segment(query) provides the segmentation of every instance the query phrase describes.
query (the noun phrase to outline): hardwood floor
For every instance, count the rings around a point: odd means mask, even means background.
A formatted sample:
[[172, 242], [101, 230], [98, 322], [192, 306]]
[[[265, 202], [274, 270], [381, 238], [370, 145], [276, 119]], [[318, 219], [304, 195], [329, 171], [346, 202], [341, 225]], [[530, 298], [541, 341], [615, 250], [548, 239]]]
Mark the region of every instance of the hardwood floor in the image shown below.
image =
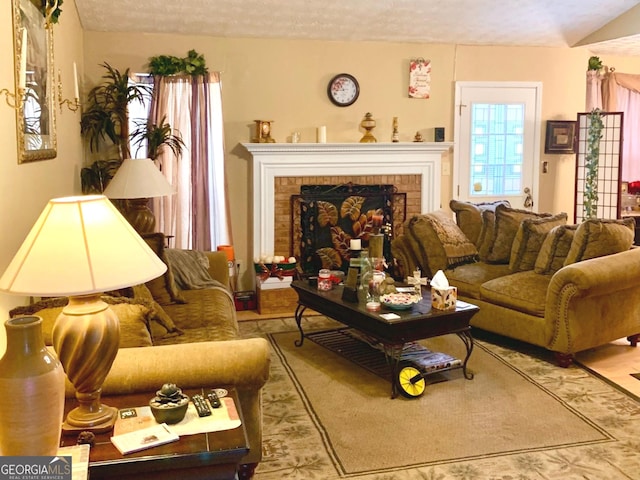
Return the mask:
[[603, 346], [581, 352], [576, 355], [576, 360], [584, 366], [610, 381], [619, 385], [640, 399], [640, 381], [631, 375], [633, 373], [640, 373], [640, 347], [631, 347], [626, 338], [622, 338]]

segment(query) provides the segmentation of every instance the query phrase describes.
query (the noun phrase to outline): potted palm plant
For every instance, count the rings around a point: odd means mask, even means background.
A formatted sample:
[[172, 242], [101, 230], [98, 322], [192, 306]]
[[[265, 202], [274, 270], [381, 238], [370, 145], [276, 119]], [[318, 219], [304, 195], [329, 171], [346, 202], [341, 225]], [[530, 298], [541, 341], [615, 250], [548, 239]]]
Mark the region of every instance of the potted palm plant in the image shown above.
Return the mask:
[[81, 133], [88, 143], [90, 151], [103, 156], [81, 171], [81, 183], [83, 193], [102, 193], [124, 159], [130, 157], [130, 144], [140, 143], [144, 138], [147, 142], [148, 156], [155, 160], [164, 146], [168, 146], [178, 157], [182, 154], [184, 143], [179, 133], [173, 130], [164, 117], [158, 126], [151, 122], [137, 122], [135, 131], [129, 132], [128, 104], [133, 101], [143, 102], [144, 98], [151, 94], [151, 87], [134, 84], [129, 81], [129, 68], [122, 72], [105, 62], [102, 66], [106, 69], [103, 82], [92, 89], [88, 95], [88, 105], [81, 117]]
[[131, 142], [140, 145], [146, 141], [147, 151], [147, 157], [155, 161], [164, 147], [169, 147], [177, 158], [181, 156], [185, 145], [179, 132], [173, 129], [170, 124], [166, 122], [166, 117], [163, 117], [159, 124], [148, 122], [136, 122], [136, 128], [131, 134]]
[[129, 146], [129, 127], [128, 106], [130, 102], [136, 101], [143, 102], [145, 97], [151, 93], [150, 88], [130, 82], [130, 72], [128, 68], [122, 73], [105, 62], [102, 66], [107, 70], [103, 77], [104, 81], [89, 91], [87, 106], [81, 117], [81, 133], [88, 141], [91, 152], [98, 152], [104, 147], [106, 143], [110, 143], [117, 148], [119, 160], [130, 157]]

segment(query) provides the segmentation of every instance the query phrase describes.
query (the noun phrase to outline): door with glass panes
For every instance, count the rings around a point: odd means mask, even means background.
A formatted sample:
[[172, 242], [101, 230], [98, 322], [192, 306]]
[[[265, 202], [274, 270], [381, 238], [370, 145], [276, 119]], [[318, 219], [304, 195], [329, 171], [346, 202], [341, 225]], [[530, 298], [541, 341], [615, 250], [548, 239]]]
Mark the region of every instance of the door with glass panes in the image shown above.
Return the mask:
[[536, 209], [538, 189], [538, 172], [540, 149], [540, 114], [542, 85], [538, 82], [456, 82], [455, 107], [453, 197], [461, 201], [486, 202], [507, 199], [514, 208]]

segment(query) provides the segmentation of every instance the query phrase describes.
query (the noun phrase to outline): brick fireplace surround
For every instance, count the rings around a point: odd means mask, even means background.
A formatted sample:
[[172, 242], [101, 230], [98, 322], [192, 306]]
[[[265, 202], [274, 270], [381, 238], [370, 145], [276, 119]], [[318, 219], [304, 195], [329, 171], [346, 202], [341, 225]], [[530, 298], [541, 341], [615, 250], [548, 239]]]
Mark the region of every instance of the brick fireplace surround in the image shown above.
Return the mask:
[[259, 257], [262, 253], [288, 256], [292, 253], [291, 236], [291, 196], [299, 194], [301, 185], [311, 184], [320, 185], [336, 185], [347, 183], [371, 185], [380, 184], [394, 185], [400, 193], [406, 193], [407, 218], [418, 213], [435, 210], [440, 207], [440, 186], [442, 155], [448, 152], [452, 144], [444, 142], [432, 143], [375, 143], [365, 144], [355, 143], [333, 144], [264, 144], [250, 143], [242, 145], [253, 155], [252, 169], [253, 183], [253, 257]]

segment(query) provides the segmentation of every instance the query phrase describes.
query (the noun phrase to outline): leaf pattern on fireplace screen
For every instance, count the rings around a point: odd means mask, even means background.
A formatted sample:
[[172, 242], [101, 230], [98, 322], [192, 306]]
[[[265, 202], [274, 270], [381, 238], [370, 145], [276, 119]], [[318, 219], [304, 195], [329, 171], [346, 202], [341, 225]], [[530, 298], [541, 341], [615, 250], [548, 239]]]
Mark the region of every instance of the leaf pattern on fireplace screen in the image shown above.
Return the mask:
[[[372, 228], [372, 219], [374, 214], [383, 215], [383, 224], [397, 225], [397, 220], [403, 222], [406, 215], [406, 195], [398, 193], [393, 185], [346, 185], [302, 185], [300, 195], [293, 195], [291, 199], [292, 213], [292, 252], [299, 260], [302, 271], [306, 273], [315, 273], [320, 268], [341, 269], [347, 271], [350, 254], [350, 239], [359, 237], [366, 248]], [[395, 212], [398, 206], [402, 207], [399, 212]]]

